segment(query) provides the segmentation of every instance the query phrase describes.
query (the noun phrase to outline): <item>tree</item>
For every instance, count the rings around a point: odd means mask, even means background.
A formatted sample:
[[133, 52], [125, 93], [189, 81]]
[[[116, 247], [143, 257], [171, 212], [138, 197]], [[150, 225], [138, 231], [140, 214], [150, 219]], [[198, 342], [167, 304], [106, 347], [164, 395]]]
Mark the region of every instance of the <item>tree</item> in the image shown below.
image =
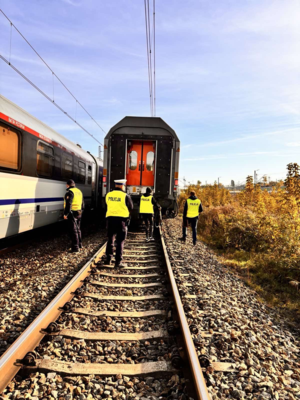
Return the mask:
[[247, 175], [246, 182], [245, 191], [248, 193], [252, 193], [254, 189], [253, 178], [253, 176], [249, 175], [248, 177]]
[[263, 177], [263, 184], [266, 186], [268, 183], [267, 177], [265, 174]]
[[287, 173], [287, 177], [285, 181], [285, 185], [287, 192], [289, 196], [294, 196], [297, 202], [300, 202], [300, 178], [299, 165], [296, 163], [289, 163], [287, 167], [288, 171]]

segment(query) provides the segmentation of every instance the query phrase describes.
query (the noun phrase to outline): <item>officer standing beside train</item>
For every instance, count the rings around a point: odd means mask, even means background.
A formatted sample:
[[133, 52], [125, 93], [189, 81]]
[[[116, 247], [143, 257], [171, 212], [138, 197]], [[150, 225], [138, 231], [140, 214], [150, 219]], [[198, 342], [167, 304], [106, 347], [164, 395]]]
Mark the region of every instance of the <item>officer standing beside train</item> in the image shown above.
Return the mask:
[[123, 262], [122, 264], [124, 244], [127, 236], [127, 232], [130, 214], [133, 208], [133, 204], [130, 196], [125, 191], [125, 187], [126, 179], [119, 180], [115, 180], [115, 189], [107, 194], [105, 199], [106, 207], [107, 228], [108, 240], [106, 250], [106, 259], [105, 263], [109, 265], [112, 261], [114, 240], [116, 236], [116, 258], [115, 267], [120, 268], [127, 266]]
[[152, 189], [148, 187], [147, 186], [146, 193], [141, 195], [140, 200], [140, 205], [139, 212], [146, 226], [146, 242], [152, 241], [154, 240], [153, 236], [154, 224], [154, 207], [157, 207], [160, 211], [161, 207], [160, 206], [155, 199], [152, 194]]
[[74, 180], [71, 179], [66, 182], [67, 190], [64, 200], [64, 219], [68, 221], [69, 228], [69, 232], [72, 242], [72, 247], [71, 252], [78, 252], [80, 247], [82, 249], [82, 238], [81, 231], [80, 227], [81, 223], [82, 212], [84, 208], [84, 201], [82, 192], [77, 188], [76, 189]]
[[191, 190], [190, 195], [190, 196], [186, 201], [184, 208], [183, 217], [182, 232], [183, 236], [178, 240], [180, 240], [184, 242], [186, 241], [187, 233], [187, 228], [188, 224], [190, 224], [192, 229], [193, 237], [193, 244], [195, 247], [197, 240], [197, 226], [199, 214], [203, 211], [203, 208], [201, 202], [196, 196], [195, 192]]

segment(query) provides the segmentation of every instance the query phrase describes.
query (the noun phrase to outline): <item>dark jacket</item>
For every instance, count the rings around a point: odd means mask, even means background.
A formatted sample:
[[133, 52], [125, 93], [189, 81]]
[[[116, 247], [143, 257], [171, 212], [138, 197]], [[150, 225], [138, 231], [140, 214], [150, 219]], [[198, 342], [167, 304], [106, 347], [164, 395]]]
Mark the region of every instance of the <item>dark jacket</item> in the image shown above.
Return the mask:
[[[125, 202], [125, 203], [129, 211], [129, 214], [133, 209], [133, 203], [131, 197], [127, 194], [126, 193]], [[107, 217], [107, 219], [112, 220], [114, 219], [127, 221], [128, 219], [129, 218], [115, 217]], [[105, 214], [107, 211], [107, 205], [105, 200]], [[113, 189], [117, 191], [122, 191], [122, 189], [118, 188]]]
[[[69, 189], [75, 188], [73, 187], [69, 187], [71, 188], [67, 188], [65, 196], [65, 199], [64, 197], [66, 204], [64, 210], [64, 215], [68, 216], [71, 210], [71, 206], [74, 198], [74, 193]], [[84, 199], [82, 196], [82, 203], [81, 210], [83, 210], [85, 205], [84, 204]], [[78, 211], [74, 211], [75, 214], [78, 214]]]
[[152, 196], [152, 204], [154, 207], [155, 208], [160, 208], [160, 205], [159, 204], [154, 197], [152, 193], [143, 193], [145, 194], [141, 194], [140, 199], [141, 202], [141, 198], [142, 196], [147, 197]]
[[[187, 200], [185, 203], [183, 215], [184, 218], [187, 218], [187, 207], [188, 209]], [[199, 214], [204, 211], [203, 210], [202, 204], [200, 201], [199, 210]], [[196, 196], [190, 196], [189, 199], [194, 200], [198, 199], [197, 198]], [[197, 217], [199, 216], [195, 217], [195, 218], [199, 218]]]

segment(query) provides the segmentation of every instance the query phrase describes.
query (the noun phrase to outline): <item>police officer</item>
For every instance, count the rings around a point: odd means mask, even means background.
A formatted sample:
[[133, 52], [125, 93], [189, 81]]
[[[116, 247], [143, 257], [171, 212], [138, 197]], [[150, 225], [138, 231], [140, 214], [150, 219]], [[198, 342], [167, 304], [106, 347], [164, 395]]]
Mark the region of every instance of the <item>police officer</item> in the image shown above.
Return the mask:
[[152, 189], [148, 187], [147, 186], [146, 193], [141, 195], [140, 200], [140, 205], [139, 212], [141, 217], [145, 223], [146, 227], [146, 242], [152, 241], [154, 240], [153, 236], [154, 222], [154, 206], [158, 208], [160, 211], [161, 207], [160, 206], [155, 199], [152, 194]]
[[191, 190], [190, 195], [191, 196], [187, 199], [184, 207], [183, 218], [182, 232], [183, 236], [178, 240], [180, 240], [184, 242], [186, 241], [188, 222], [191, 226], [193, 235], [193, 244], [195, 247], [197, 240], [197, 224], [199, 215], [203, 210], [203, 208], [201, 202], [196, 196], [195, 192]]
[[106, 195], [106, 208], [107, 228], [108, 240], [106, 250], [106, 259], [105, 263], [110, 265], [113, 254], [113, 247], [115, 236], [116, 238], [116, 260], [115, 267], [124, 267], [127, 265], [122, 262], [124, 245], [127, 234], [127, 230], [130, 214], [133, 208], [133, 204], [130, 196], [126, 194], [125, 187], [126, 179], [122, 179], [120, 180], [115, 180], [115, 189]]
[[80, 247], [82, 249], [82, 237], [80, 227], [81, 222], [82, 212], [84, 208], [84, 201], [82, 193], [79, 189], [75, 187], [75, 182], [71, 179], [66, 182], [67, 190], [64, 200], [64, 219], [68, 220], [69, 230], [70, 235], [72, 242], [72, 247], [71, 252], [78, 252]]

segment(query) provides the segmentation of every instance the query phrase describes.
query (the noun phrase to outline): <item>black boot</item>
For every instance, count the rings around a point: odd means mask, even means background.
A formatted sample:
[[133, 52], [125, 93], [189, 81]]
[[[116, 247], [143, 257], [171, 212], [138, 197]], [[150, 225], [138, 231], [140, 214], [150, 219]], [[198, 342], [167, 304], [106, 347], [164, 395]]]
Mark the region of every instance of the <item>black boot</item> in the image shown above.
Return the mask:
[[185, 242], [186, 242], [186, 237], [182, 237], [177, 240], [179, 240]]
[[115, 268], [123, 268], [127, 267], [127, 264], [123, 263], [125, 262], [120, 261], [115, 263]]
[[104, 260], [104, 265], [111, 265], [111, 257], [110, 256], [106, 256], [106, 258]]

